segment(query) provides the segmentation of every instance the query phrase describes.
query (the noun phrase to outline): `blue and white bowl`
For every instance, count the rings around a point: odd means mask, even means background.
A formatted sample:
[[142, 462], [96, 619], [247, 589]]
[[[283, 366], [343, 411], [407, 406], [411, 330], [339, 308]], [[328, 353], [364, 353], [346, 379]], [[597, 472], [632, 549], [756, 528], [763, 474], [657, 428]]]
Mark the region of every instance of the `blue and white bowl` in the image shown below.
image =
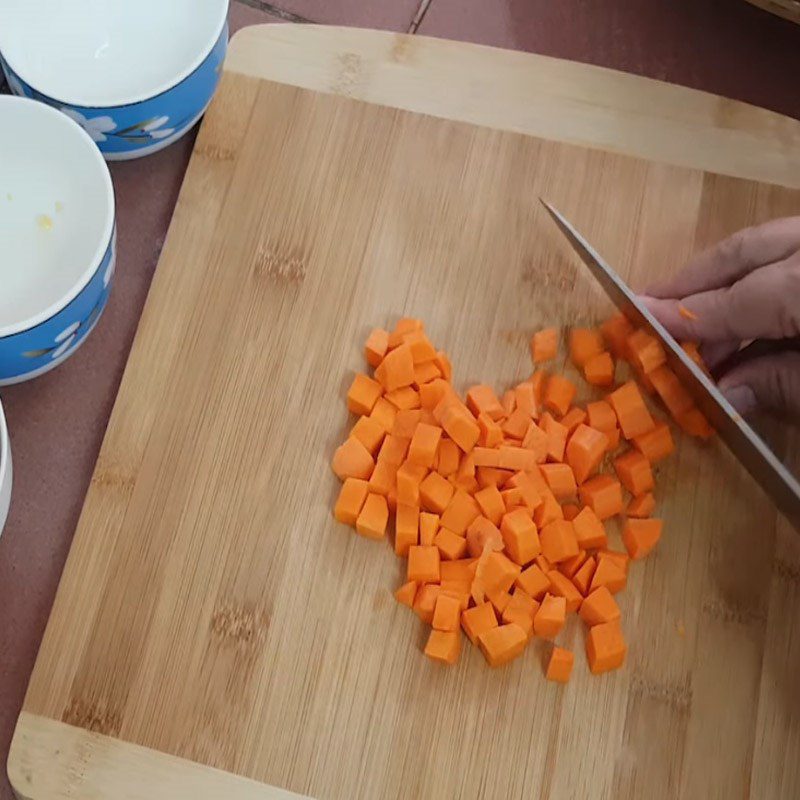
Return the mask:
[[227, 0], [96, 0], [90, 4], [83, 0], [1, 0], [0, 5], [0, 62], [13, 93], [44, 102], [66, 113], [86, 130], [108, 160], [132, 159], [154, 153], [179, 139], [201, 118], [217, 87], [228, 42]]
[[0, 535], [2, 535], [3, 528], [6, 520], [10, 504], [12, 483], [12, 470], [11, 451], [7, 429], [2, 407], [0, 403]]
[[115, 201], [109, 169], [87, 132], [68, 117], [40, 102], [11, 96], [0, 96], [0, 289], [0, 386], [21, 382], [45, 373], [67, 359], [83, 342], [103, 312], [111, 289], [115, 260]]

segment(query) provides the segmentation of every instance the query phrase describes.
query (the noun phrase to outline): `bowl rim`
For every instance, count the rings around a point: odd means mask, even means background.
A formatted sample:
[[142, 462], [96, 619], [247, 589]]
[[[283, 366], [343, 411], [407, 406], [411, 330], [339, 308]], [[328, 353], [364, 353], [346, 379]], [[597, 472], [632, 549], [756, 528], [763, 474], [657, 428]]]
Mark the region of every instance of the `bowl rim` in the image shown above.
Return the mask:
[[65, 295], [28, 319], [10, 325], [0, 326], [0, 340], [31, 330], [56, 315], [79, 295], [88, 284], [99, 268], [111, 243], [115, 224], [116, 203], [113, 185], [109, 169], [102, 153], [85, 130], [76, 122], [58, 110], [42, 102], [12, 95], [0, 95], [0, 109], [5, 105], [11, 106], [9, 113], [13, 113], [13, 106], [27, 105], [38, 109], [35, 113], [41, 112], [45, 118], [49, 116], [54, 126], [65, 125], [64, 130], [70, 130], [90, 146], [91, 157], [99, 168], [106, 195], [106, 217], [102, 236], [88, 266]]
[[[0, 491], [1, 493], [9, 474], [11, 459], [10, 442], [7, 425], [1, 399], [0, 401]], [[0, 518], [0, 535], [2, 535], [5, 520]]]
[[43, 87], [38, 86], [26, 77], [24, 73], [9, 58], [3, 43], [2, 29], [0, 29], [0, 54], [12, 71], [23, 81], [37, 92], [50, 100], [63, 106], [90, 109], [113, 109], [131, 106], [157, 98], [179, 85], [196, 71], [210, 55], [223, 32], [228, 19], [230, 0], [216, 0], [219, 4], [217, 22], [212, 36], [189, 64], [175, 76], [164, 82], [156, 89], [151, 91], [121, 98], [118, 102], [98, 104], [81, 100], [79, 94], [76, 99], [66, 99], [57, 97], [50, 93]]

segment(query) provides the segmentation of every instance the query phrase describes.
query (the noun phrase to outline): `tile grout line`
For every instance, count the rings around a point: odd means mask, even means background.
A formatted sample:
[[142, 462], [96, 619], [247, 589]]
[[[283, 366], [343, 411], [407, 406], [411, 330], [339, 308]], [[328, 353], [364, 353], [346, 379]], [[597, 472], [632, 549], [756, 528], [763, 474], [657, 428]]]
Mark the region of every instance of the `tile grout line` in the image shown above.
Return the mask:
[[421, 1], [413, 20], [407, 32], [415, 35], [424, 18], [433, 0], [421, 0]]
[[312, 23], [313, 21], [300, 15], [287, 11], [272, 3], [265, 0], [238, 0], [248, 6], [265, 12], [278, 17], [284, 21], [298, 23]]

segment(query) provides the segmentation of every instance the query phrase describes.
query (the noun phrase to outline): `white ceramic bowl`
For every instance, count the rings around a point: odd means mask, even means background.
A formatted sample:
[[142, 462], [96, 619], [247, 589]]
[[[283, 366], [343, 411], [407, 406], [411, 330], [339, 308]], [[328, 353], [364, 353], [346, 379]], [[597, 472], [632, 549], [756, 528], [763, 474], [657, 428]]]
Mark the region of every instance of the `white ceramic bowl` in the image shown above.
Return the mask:
[[163, 148], [187, 132], [205, 111], [218, 82], [228, 40], [227, 22], [228, 0], [53, 0], [0, 0], [0, 60], [12, 90], [17, 94], [38, 99], [64, 111], [88, 131], [108, 160], [136, 158]]
[[10, 446], [6, 423], [3, 412], [2, 404], [0, 402], [0, 535], [2, 535], [3, 528], [6, 520], [10, 504], [12, 480], [12, 466]]
[[111, 287], [114, 265], [114, 195], [108, 167], [90, 137], [75, 122], [45, 104], [11, 96], [0, 96], [0, 317], [0, 385], [15, 383], [38, 376], [65, 360], [83, 342], [104, 309]]

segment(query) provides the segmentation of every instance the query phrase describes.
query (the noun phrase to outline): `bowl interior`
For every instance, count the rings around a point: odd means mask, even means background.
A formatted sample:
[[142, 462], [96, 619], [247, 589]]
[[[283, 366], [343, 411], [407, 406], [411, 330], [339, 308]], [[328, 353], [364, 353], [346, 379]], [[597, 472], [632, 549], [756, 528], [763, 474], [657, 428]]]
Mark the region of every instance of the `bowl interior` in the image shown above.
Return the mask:
[[211, 50], [223, 27], [229, 0], [47, 0], [3, 0], [0, 4], [0, 50], [12, 69], [33, 88], [63, 103], [92, 107], [108, 107], [138, 102], [158, 94], [174, 85], [193, 71]]
[[0, 250], [0, 337], [24, 330], [50, 317], [78, 294], [96, 270], [108, 246], [113, 228], [114, 204], [110, 175], [101, 154], [86, 133], [75, 123], [59, 112], [41, 103], [14, 97], [0, 96]]

